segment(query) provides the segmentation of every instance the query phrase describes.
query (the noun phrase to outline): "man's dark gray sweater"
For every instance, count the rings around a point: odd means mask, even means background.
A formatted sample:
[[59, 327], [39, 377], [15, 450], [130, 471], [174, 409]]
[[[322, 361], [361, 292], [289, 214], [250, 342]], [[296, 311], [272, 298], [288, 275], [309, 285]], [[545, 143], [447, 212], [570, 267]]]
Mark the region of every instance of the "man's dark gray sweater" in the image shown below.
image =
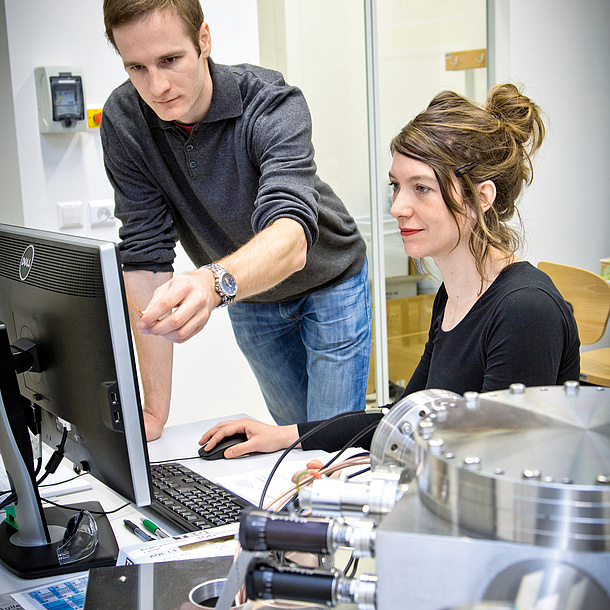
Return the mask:
[[[286, 85], [280, 73], [250, 65], [222, 66], [209, 61], [213, 85], [211, 105], [204, 119], [194, 127], [190, 136], [178, 125], [158, 119], [144, 104], [129, 80], [114, 91], [104, 106], [101, 133], [106, 170], [115, 192], [115, 215], [124, 223], [120, 230], [122, 259], [125, 270], [172, 271], [175, 244], [178, 238], [196, 267], [229, 255], [278, 218], [292, 218], [302, 225], [309, 244], [306, 267], [270, 290], [252, 298], [249, 302], [278, 302], [297, 298], [347, 279], [358, 273], [364, 264], [366, 248], [353, 219], [332, 189], [317, 177], [311, 134], [311, 120], [305, 99], [298, 88]], [[184, 193], [154, 140], [144, 114], [145, 110], [162, 129], [177, 161], [195, 194], [196, 203]]]

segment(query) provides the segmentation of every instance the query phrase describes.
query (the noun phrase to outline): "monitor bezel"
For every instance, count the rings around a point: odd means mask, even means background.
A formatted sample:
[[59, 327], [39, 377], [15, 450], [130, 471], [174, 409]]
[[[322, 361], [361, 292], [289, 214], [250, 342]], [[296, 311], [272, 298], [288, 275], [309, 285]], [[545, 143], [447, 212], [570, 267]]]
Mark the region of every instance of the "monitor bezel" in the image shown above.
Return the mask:
[[[99, 388], [98, 381], [108, 381], [117, 399], [116, 405], [108, 398], [106, 410], [93, 399], [78, 405], [76, 417], [79, 425], [83, 425], [80, 415], [84, 406], [99, 419], [96, 424], [112, 431], [110, 444], [125, 447], [128, 474], [117, 477], [109, 476], [108, 464], [98, 467], [104, 460], [103, 450], [109, 445], [86, 446], [83, 450], [93, 462], [92, 474], [110, 488], [139, 507], [151, 505], [153, 492], [136, 363], [119, 252], [117, 244], [92, 238], [37, 229], [0, 224], [0, 241], [13, 249], [10, 254], [0, 255], [0, 279], [6, 292], [0, 311], [0, 317], [9, 317], [3, 337], [3, 363], [8, 362], [18, 349], [10, 341], [22, 343], [15, 315], [31, 309], [47, 325], [39, 340], [45, 342], [55, 331], [60, 335], [71, 330], [59, 324], [57, 330], [45, 317], [63, 311], [57, 318], [65, 322], [66, 311], [72, 312], [75, 304], [83, 307], [85, 320], [91, 320], [90, 312], [106, 312], [98, 328], [111, 352], [112, 361], [101, 367], [106, 376], [111, 369], [117, 379], [93, 377], [92, 387]], [[57, 422], [63, 425], [56, 402], [37, 394], [24, 380], [25, 373], [16, 364], [11, 371], [5, 364], [2, 373], [1, 427], [0, 438], [5, 465], [19, 496], [15, 511], [21, 524], [17, 533], [12, 536], [8, 524], [2, 523], [2, 539], [6, 546], [0, 559], [9, 570], [27, 578], [86, 569], [80, 562], [70, 566], [57, 566], [53, 559], [58, 542], [58, 530], [65, 531], [66, 513], [55, 507], [42, 509], [33, 474], [32, 452], [26, 428], [32, 419], [21, 417], [21, 411], [34, 411], [34, 405], [40, 406], [43, 415], [40, 435], [48, 443], [62, 435]], [[86, 252], [86, 259], [94, 261], [94, 303], [84, 305], [79, 285], [73, 292], [58, 289], [52, 273], [41, 282], [40, 275], [26, 291], [11, 290], [11, 281], [28, 283], [30, 267], [36, 266], [36, 247], [47, 263], [40, 263], [36, 273], [51, 271], [62, 278], [65, 273], [66, 257], [75, 251]], [[116, 558], [116, 542], [107, 518], [100, 516], [100, 524], [104, 533], [102, 544], [91, 560], [91, 565], [110, 565]], [[45, 311], [42, 304], [20, 309], [19, 300], [39, 293], [44, 303], [46, 291], [55, 292], [55, 296], [49, 296], [50, 310]], [[83, 379], [83, 372], [95, 366], [93, 353], [100, 354], [93, 348], [91, 360], [85, 359], [85, 367], [74, 378]], [[88, 284], [91, 271], [88, 267], [72, 275]], [[78, 429], [74, 423], [74, 438], [67, 441], [78, 449]], [[57, 264], [50, 253], [56, 253], [61, 250], [56, 269], [44, 266]], [[53, 380], [58, 377], [57, 370], [64, 370], [54, 362]], [[71, 302], [72, 296], [80, 298], [76, 304]], [[67, 311], [61, 308], [67, 299]], [[117, 421], [112, 421], [112, 414], [117, 414]], [[15, 410], [20, 412], [19, 417], [14, 417]], [[57, 397], [56, 388], [50, 393]]]
[[[99, 261], [103, 285], [105, 305], [112, 348], [114, 368], [120, 393], [121, 426], [124, 432], [134, 497], [122, 492], [125, 497], [139, 507], [151, 505], [152, 497], [152, 485], [140, 395], [138, 375], [129, 318], [119, 250], [116, 243], [84, 236], [60, 233], [39, 229], [0, 224], [0, 234], [6, 234], [32, 244], [49, 243], [55, 246], [82, 249], [95, 253]], [[23, 396], [37, 405], [36, 393], [24, 386], [23, 378], [19, 377], [19, 386]], [[28, 278], [21, 279], [17, 268], [13, 280], [28, 283]], [[44, 411], [45, 407], [44, 400], [40, 405]], [[34, 257], [33, 266], [38, 261]], [[102, 481], [111, 487], [107, 481]]]

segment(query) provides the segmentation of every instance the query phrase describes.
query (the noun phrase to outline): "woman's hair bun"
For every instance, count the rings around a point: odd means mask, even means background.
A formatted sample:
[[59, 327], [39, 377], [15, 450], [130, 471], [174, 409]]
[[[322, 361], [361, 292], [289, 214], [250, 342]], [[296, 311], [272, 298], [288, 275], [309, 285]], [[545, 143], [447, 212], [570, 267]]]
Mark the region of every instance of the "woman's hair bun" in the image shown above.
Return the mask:
[[512, 83], [496, 85], [490, 92], [485, 106], [486, 110], [497, 118], [512, 134], [516, 142], [524, 147], [529, 141], [528, 154], [533, 154], [540, 146], [544, 138], [545, 132], [540, 109], [531, 99], [526, 96]]

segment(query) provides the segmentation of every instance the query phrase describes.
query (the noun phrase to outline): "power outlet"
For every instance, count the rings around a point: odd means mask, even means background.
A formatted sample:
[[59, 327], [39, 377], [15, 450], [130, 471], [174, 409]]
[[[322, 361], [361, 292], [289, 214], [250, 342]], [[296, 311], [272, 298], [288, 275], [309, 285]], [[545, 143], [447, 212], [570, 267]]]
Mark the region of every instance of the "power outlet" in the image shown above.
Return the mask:
[[115, 225], [116, 221], [114, 214], [114, 204], [112, 200], [95, 200], [89, 202], [90, 222], [91, 227], [111, 226]]

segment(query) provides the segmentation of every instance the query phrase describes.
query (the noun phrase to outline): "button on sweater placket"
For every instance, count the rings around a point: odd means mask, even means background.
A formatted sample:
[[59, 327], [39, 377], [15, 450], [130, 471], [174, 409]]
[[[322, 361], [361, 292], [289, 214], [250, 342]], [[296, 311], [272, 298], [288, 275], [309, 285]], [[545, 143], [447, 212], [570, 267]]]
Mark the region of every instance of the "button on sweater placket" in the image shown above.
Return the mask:
[[197, 162], [191, 158], [190, 153], [194, 150], [194, 146], [191, 144], [187, 144], [185, 147], [186, 154], [187, 160], [188, 165], [191, 170], [195, 169], [197, 166]]

